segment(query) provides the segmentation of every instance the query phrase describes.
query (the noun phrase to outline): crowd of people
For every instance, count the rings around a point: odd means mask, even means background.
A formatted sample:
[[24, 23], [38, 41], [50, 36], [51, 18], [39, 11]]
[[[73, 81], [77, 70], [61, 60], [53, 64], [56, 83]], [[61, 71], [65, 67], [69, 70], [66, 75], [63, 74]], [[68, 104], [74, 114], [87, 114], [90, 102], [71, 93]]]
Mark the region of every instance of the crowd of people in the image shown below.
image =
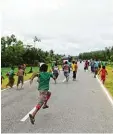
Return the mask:
[[97, 74], [101, 76], [101, 80], [103, 83], [104, 84], [106, 79], [106, 75], [108, 75], [108, 73], [106, 69], [106, 63], [101, 61], [95, 60], [89, 60], [91, 61], [86, 60], [84, 65], [84, 69], [85, 71], [88, 70], [89, 66], [91, 67], [91, 72], [94, 73], [94, 78], [96, 78]]
[[[8, 83], [6, 84], [6, 88], [9, 87], [11, 87], [12, 88], [14, 84], [15, 80], [14, 76], [17, 75], [18, 76], [17, 85], [17, 90], [19, 85], [21, 82], [21, 88], [22, 88], [24, 81], [24, 74], [26, 77], [26, 71], [25, 73], [26, 66], [24, 63], [23, 65], [19, 65], [18, 67], [18, 71], [16, 75], [14, 72], [15, 68], [13, 67], [11, 67], [11, 69], [6, 75], [8, 78]], [[4, 78], [1, 72], [1, 84], [2, 86], [2, 81]]]
[[[49, 86], [50, 78], [52, 78], [55, 82], [56, 84], [57, 80], [57, 79], [60, 73], [61, 68], [57, 65], [57, 61], [53, 66], [52, 64], [52, 68], [49, 72], [48, 69], [48, 65], [44, 63], [40, 65], [40, 67], [39, 72], [35, 73], [33, 73], [32, 77], [30, 79], [30, 83], [31, 85], [35, 77], [39, 77], [38, 78], [37, 82], [38, 84], [37, 88], [39, 92], [39, 100], [33, 113], [29, 114], [29, 117], [32, 124], [34, 124], [35, 120], [35, 117], [37, 113], [43, 105], [43, 109], [47, 108], [49, 107], [47, 103], [49, 99], [51, 96], [51, 92], [49, 90]], [[91, 72], [94, 73], [94, 78], [95, 78], [97, 74], [101, 74], [101, 80], [103, 81], [103, 85], [104, 84], [106, 77], [107, 73], [106, 66], [105, 64], [96, 60], [95, 61], [93, 60], [90, 61], [86, 60], [84, 64], [84, 69], [85, 71], [89, 69], [90, 66], [91, 68]], [[76, 79], [77, 72], [78, 68], [78, 65], [76, 61], [72, 61], [72, 63], [70, 63], [67, 61], [65, 61], [62, 66], [62, 69], [64, 73], [64, 77], [66, 78], [66, 82], [68, 82], [71, 69], [73, 73], [73, 81], [77, 80]], [[24, 80], [25, 71], [26, 67], [25, 65], [21, 65], [17, 67], [19, 68], [18, 69], [17, 76], [18, 76], [17, 87], [17, 89], [20, 83], [22, 84], [21, 87], [22, 88]], [[7, 75], [9, 79], [9, 81], [7, 85], [5, 86], [8, 86], [13, 87], [14, 83], [14, 68], [12, 67], [10, 72]], [[80, 62], [81, 64], [81, 61]], [[2, 78], [3, 80], [3, 77]]]

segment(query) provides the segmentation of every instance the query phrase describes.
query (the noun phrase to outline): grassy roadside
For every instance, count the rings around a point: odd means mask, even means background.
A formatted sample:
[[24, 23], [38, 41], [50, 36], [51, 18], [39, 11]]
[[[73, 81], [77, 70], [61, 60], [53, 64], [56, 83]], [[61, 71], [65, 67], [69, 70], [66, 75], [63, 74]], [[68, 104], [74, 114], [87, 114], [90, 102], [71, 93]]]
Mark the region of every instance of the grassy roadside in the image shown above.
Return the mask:
[[[6, 87], [7, 82], [8, 84], [8, 76], [7, 78], [6, 73], [10, 71], [10, 68], [1, 68], [2, 76], [3, 74], [4, 80], [3, 79], [2, 84], [1, 89], [7, 88]], [[32, 73], [28, 74], [28, 73], [30, 69], [30, 67], [27, 67], [26, 70], [27, 75], [25, 76], [24, 77], [24, 81], [29, 80], [32, 75]], [[37, 72], [38, 71], [38, 67], [33, 67], [33, 72]], [[14, 85], [17, 83], [17, 79], [18, 77], [16, 75], [14, 76], [15, 80]], [[15, 71], [14, 69], [15, 75], [17, 73], [18, 69], [19, 68], [15, 68]]]
[[108, 72], [108, 74], [106, 78], [105, 85], [104, 85], [108, 90], [112, 97], [113, 97], [113, 76], [112, 67], [111, 66], [107, 66], [107, 68], [106, 68]]
[[110, 66], [107, 67], [108, 75], [106, 79], [105, 86], [113, 97], [113, 76], [112, 67]]
[[[7, 82], [8, 84], [8, 76], [7, 78], [6, 73], [10, 71], [10, 68], [1, 68], [2, 75], [3, 75], [5, 79], [2, 81], [2, 84], [1, 89], [7, 88], [6, 87]], [[28, 74], [28, 73], [30, 69], [30, 67], [27, 67], [26, 70], [27, 75], [25, 76], [24, 77], [24, 81], [25, 81], [29, 80], [33, 73]], [[33, 72], [35, 72], [39, 71], [38, 67], [33, 67]], [[15, 80], [14, 85], [17, 83], [17, 79], [18, 77], [16, 75], [14, 76]], [[19, 68], [15, 68], [15, 71], [14, 69], [15, 75], [17, 73], [18, 69]], [[48, 66], [48, 70], [49, 72], [51, 68], [49, 64]], [[58, 67], [61, 68], [61, 66]]]

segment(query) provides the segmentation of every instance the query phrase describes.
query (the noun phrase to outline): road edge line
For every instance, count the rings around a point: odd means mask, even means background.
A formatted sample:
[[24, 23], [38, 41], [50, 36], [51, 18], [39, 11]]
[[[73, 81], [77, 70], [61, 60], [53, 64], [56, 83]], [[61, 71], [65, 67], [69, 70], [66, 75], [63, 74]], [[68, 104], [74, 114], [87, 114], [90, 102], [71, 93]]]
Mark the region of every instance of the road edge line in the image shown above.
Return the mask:
[[[12, 89], [10, 88], [4, 88], [6, 89], [1, 89], [1, 92], [5, 91], [9, 89]], [[26, 83], [30, 81], [31, 80], [28, 80], [24, 81], [24, 83]], [[15, 85], [12, 87], [16, 87], [16, 85]]]
[[101, 81], [98, 77], [98, 75], [96, 78], [100, 85], [107, 97], [112, 106], [113, 106], [113, 98], [112, 97], [105, 86], [103, 85]]
[[22, 122], [26, 121], [29, 117], [29, 113], [30, 114], [37, 108], [34, 107], [31, 111], [20, 120]]

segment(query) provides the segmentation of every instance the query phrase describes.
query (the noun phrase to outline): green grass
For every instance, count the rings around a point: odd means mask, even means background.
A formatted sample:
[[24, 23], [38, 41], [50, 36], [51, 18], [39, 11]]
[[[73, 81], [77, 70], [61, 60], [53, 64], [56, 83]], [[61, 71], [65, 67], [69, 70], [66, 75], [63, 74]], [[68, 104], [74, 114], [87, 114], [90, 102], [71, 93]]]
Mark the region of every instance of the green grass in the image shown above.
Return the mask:
[[109, 66], [107, 67], [108, 75], [106, 79], [105, 86], [108, 90], [113, 97], [113, 71], [112, 73], [113, 69], [111, 66]]
[[[2, 82], [2, 89], [6, 88], [6, 84], [8, 83], [8, 77], [6, 76], [7, 72], [11, 71], [10, 70], [9, 66], [8, 68], [1, 68], [1, 71], [4, 78]], [[29, 70], [30, 72], [30, 67], [26, 67], [26, 73], [27, 73], [25, 77], [24, 75], [24, 81], [29, 80], [32, 75], [32, 73], [28, 74]], [[33, 67], [33, 72], [37, 72], [39, 70], [38, 67]], [[14, 84], [18, 83], [17, 82], [17, 78], [19, 78], [15, 75], [14, 77], [15, 79], [15, 83]], [[15, 71], [14, 69], [15, 74], [17, 73], [18, 69], [19, 68], [15, 68]]]
[[[1, 68], [2, 76], [3, 74], [4, 78], [7, 78], [6, 73], [10, 71], [11, 70], [10, 67], [6, 67], [8, 68]], [[33, 67], [33, 72], [37, 72], [38, 71], [38, 67]], [[30, 70], [30, 67], [26, 67], [26, 72], [27, 74]], [[15, 68], [14, 71], [16, 74], [18, 70], [18, 68]]]
[[113, 72], [113, 67], [110, 65], [109, 64], [106, 68], [106, 69], [108, 73], [107, 77], [106, 78], [105, 84], [104, 85], [108, 90], [112, 97], [113, 97], [113, 74], [112, 70]]
[[[6, 67], [8, 68], [1, 68], [1, 70], [2, 74], [5, 79], [3, 79], [2, 84], [2, 88], [1, 86], [2, 89], [6, 88], [6, 84], [8, 83], [8, 77], [6, 76], [7, 72], [11, 71], [10, 70], [10, 67]], [[27, 75], [25, 76], [24, 77], [24, 81], [29, 80], [32, 75], [32, 73], [30, 74], [27, 73], [30, 71], [30, 67], [26, 67], [26, 71]], [[39, 71], [39, 68], [37, 67], [32, 67], [34, 73], [35, 72]], [[14, 84], [18, 83], [17, 82], [17, 78], [19, 78], [15, 75], [14, 77], [15, 79], [15, 83]], [[19, 68], [15, 68], [14, 73], [15, 71], [15, 74], [17, 73], [18, 69]], [[48, 71], [50, 71], [51, 67], [52, 66], [48, 65]], [[61, 67], [60, 65], [59, 67]]]

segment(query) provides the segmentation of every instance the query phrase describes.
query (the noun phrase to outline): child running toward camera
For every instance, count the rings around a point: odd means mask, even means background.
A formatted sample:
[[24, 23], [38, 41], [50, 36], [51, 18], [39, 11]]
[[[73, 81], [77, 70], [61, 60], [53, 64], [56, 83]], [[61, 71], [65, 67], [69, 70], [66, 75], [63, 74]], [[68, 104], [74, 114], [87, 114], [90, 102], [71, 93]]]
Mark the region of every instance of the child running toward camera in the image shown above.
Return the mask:
[[49, 92], [49, 86], [50, 78], [53, 78], [55, 81], [55, 79], [52, 73], [47, 72], [48, 68], [49, 67], [45, 64], [42, 64], [40, 68], [40, 73], [34, 73], [31, 78], [30, 83], [30, 85], [35, 77], [36, 77], [40, 78], [39, 79], [38, 83], [39, 82], [38, 88], [39, 94], [39, 100], [37, 106], [36, 104], [36, 108], [32, 114], [29, 114], [29, 117], [32, 124], [34, 124], [35, 120], [35, 116], [42, 106], [43, 106], [43, 109], [48, 108], [48, 107], [47, 103], [51, 95], [51, 92]]
[[103, 83], [104, 84], [106, 79], [106, 75], [108, 75], [107, 71], [104, 65], [101, 70], [100, 69], [99, 74], [101, 74], [101, 80]]

